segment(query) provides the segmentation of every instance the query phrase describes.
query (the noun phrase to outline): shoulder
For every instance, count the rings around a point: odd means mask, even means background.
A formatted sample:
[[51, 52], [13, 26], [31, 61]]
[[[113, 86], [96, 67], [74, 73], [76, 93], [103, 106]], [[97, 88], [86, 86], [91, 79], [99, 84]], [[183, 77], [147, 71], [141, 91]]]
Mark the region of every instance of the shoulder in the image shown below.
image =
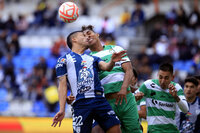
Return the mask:
[[67, 58], [67, 54], [64, 55], [58, 58], [57, 63], [65, 63]]

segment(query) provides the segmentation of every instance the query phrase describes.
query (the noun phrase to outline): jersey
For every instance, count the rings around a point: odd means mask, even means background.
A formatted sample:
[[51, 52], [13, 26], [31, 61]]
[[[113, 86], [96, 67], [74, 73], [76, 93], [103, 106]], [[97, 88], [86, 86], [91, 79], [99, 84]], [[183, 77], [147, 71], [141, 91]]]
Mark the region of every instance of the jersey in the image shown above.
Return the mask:
[[195, 101], [192, 103], [188, 103], [189, 110], [190, 111], [186, 114], [182, 112], [179, 112], [177, 117], [178, 117], [177, 119], [179, 120], [177, 124], [178, 124], [179, 129], [181, 133], [200, 133], [200, 98], [196, 97]]
[[71, 88], [72, 94], [72, 95], [76, 97], [76, 101], [82, 99], [87, 98], [102, 97], [104, 96], [103, 92], [104, 90], [102, 86], [98, 77], [99, 68], [98, 65], [100, 61], [103, 61], [100, 58], [92, 56], [85, 54], [80, 55], [71, 51], [70, 52], [63, 56], [58, 59], [56, 67], [56, 71], [57, 77], [64, 76], [62, 75], [67, 75], [68, 82]]
[[[111, 93], [119, 92], [121, 88], [123, 81], [125, 72], [124, 74], [124, 71], [122, 67], [121, 68], [122, 63], [128, 62], [131, 60], [127, 57], [129, 56], [126, 56], [122, 58], [127, 60], [123, 61], [120, 61], [115, 63], [115, 65], [112, 70], [113, 71], [107, 72], [109, 71], [102, 71], [99, 73], [99, 77], [104, 88], [104, 94]], [[105, 45], [104, 48], [104, 50], [97, 52], [91, 52], [90, 54], [94, 56], [100, 57], [103, 61], [108, 62], [111, 60], [111, 57], [114, 52], [119, 52], [125, 49], [122, 48], [122, 47], [114, 45]], [[130, 90], [130, 88], [127, 89]]]
[[[175, 117], [176, 107], [177, 103], [174, 98], [169, 92], [169, 88], [165, 90], [160, 87], [158, 79], [152, 79], [146, 81], [140, 86], [139, 91], [144, 93], [144, 95], [146, 99], [147, 112], [148, 132], [173, 132], [179, 132], [176, 126]], [[174, 82], [171, 82], [171, 84], [173, 84], [177, 90], [177, 95], [178, 95], [180, 99], [184, 99], [185, 101], [185, 97], [182, 89], [180, 85]]]

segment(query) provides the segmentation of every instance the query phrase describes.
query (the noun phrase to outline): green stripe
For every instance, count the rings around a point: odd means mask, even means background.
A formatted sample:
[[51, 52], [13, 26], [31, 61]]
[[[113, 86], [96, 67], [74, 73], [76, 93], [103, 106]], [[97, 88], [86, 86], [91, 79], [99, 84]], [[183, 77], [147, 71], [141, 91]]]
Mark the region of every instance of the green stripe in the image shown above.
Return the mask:
[[148, 125], [148, 133], [179, 133], [179, 131], [175, 125], [171, 124], [160, 124], [158, 125]]
[[176, 102], [174, 98], [171, 94], [168, 93], [163, 91], [159, 91], [148, 89], [148, 92], [146, 96], [147, 98], [151, 98], [162, 101], [171, 102]]
[[110, 74], [121, 72], [124, 72], [122, 68], [123, 67], [115, 67], [111, 70], [113, 71], [107, 72], [109, 71], [102, 71], [99, 73], [99, 77], [101, 81], [104, 77], [105, 77]]
[[[103, 85], [104, 89], [104, 92], [105, 94], [110, 93], [119, 92], [121, 89], [121, 87], [123, 83], [123, 81], [118, 81], [120, 82], [115, 82]], [[126, 91], [130, 91], [130, 87], [126, 89], [128, 90]]]
[[162, 109], [158, 109], [155, 107], [148, 107], [148, 114], [146, 115], [151, 116], [165, 116], [166, 118], [170, 118], [174, 119], [175, 117], [175, 111], [167, 111]]

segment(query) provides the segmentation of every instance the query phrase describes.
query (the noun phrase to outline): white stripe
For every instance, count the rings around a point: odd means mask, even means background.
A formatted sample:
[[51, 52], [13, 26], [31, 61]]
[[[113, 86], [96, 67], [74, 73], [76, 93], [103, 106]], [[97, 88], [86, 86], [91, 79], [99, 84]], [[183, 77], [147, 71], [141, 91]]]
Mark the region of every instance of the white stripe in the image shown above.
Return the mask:
[[67, 67], [67, 71], [68, 75], [75, 75], [73, 76], [68, 76], [68, 79], [70, 83], [72, 92], [74, 97], [75, 96], [77, 95], [77, 81], [76, 68], [74, 64], [75, 63], [70, 63], [73, 62], [73, 59], [70, 54], [67, 54], [66, 56], [67, 62], [66, 60], [67, 64], [66, 63]]
[[168, 102], [157, 100], [150, 98], [146, 98], [147, 107], [156, 107], [158, 109], [162, 109], [166, 111], [175, 111], [176, 107], [176, 103], [175, 102], [171, 103], [173, 102]]
[[[157, 91], [162, 91], [160, 87], [161, 86], [159, 86], [151, 80], [148, 80], [144, 82], [145, 85], [147, 89], [149, 89]], [[151, 86], [153, 83], [154, 87]]]
[[115, 82], [122, 81], [123, 81], [124, 75], [124, 73], [122, 72], [118, 72], [120, 73], [116, 73], [110, 74], [105, 77], [101, 80], [101, 83], [102, 85]]
[[110, 50], [104, 50], [99, 52], [98, 52], [94, 54], [92, 54], [92, 56], [96, 56], [101, 58], [105, 56], [113, 54], [112, 53], [108, 51]]
[[163, 116], [147, 116], [147, 119], [148, 125], [152, 125], [165, 124], [171, 124], [175, 125], [175, 120], [171, 119], [172, 118], [167, 118]]

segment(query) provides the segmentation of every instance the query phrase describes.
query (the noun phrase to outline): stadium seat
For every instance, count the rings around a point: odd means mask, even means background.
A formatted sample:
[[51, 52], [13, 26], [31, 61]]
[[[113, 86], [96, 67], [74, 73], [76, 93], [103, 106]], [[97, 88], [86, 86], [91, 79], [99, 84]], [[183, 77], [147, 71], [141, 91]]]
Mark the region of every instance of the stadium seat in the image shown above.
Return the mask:
[[39, 117], [43, 117], [47, 116], [47, 109], [43, 101], [35, 101], [33, 105], [33, 107], [32, 112], [36, 114], [35, 115]]

